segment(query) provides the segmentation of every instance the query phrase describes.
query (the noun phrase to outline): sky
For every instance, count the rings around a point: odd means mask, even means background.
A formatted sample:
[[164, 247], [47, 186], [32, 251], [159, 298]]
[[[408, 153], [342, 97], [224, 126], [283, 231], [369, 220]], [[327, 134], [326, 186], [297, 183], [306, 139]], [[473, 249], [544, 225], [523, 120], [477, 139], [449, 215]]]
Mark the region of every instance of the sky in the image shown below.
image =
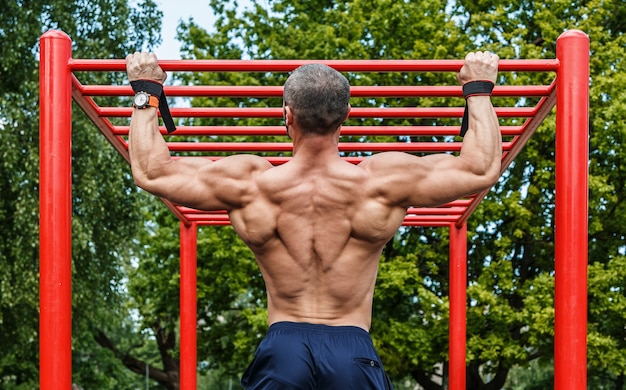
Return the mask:
[[171, 60], [180, 59], [179, 51], [181, 44], [176, 38], [176, 28], [181, 20], [188, 21], [190, 17], [194, 18], [195, 23], [204, 28], [210, 31], [214, 20], [209, 4], [209, 0], [161, 0], [156, 2], [163, 13], [162, 34], [163, 43], [154, 50], [159, 59]]
[[[208, 31], [212, 31], [215, 20], [212, 10], [209, 6], [209, 0], [155, 0], [159, 8], [163, 13], [162, 28], [162, 43], [154, 50], [159, 59], [170, 60], [180, 59], [180, 49], [181, 43], [176, 40], [176, 28], [181, 20], [187, 22], [192, 16], [195, 23]], [[238, 11], [251, 7], [252, 2], [249, 0], [237, 0]]]

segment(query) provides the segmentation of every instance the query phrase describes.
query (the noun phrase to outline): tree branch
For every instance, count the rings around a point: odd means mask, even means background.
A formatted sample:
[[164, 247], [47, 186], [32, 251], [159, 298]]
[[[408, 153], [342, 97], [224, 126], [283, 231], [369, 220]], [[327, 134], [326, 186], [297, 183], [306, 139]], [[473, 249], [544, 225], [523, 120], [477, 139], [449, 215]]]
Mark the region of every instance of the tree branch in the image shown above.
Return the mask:
[[[149, 377], [165, 387], [167, 390], [179, 390], [179, 381], [178, 364], [176, 364], [176, 371], [162, 370], [150, 365], [145, 362], [134, 357], [127, 352], [121, 352], [112, 341], [104, 332], [99, 330], [94, 337], [95, 341], [101, 346], [113, 352], [114, 356], [120, 360], [130, 371], [140, 375], [145, 375], [147, 370]], [[159, 341], [159, 350], [161, 350], [161, 346]], [[157, 343], [159, 339], [157, 336]]]

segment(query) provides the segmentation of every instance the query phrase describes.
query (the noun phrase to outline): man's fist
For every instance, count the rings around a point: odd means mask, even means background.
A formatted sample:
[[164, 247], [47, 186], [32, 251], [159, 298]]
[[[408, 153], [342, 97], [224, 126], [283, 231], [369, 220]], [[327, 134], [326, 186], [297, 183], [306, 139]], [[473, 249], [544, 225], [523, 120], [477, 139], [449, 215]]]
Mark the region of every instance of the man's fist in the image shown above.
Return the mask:
[[126, 68], [129, 81], [133, 81], [141, 79], [151, 80], [163, 84], [166, 79], [166, 73], [162, 70], [158, 64], [157, 58], [154, 53], [140, 52], [136, 52], [133, 54], [129, 54], [126, 58]]
[[477, 80], [486, 81], [492, 81], [495, 85], [497, 79], [499, 56], [489, 52], [471, 52], [466, 55], [464, 64], [457, 75], [457, 79], [462, 85], [468, 82]]

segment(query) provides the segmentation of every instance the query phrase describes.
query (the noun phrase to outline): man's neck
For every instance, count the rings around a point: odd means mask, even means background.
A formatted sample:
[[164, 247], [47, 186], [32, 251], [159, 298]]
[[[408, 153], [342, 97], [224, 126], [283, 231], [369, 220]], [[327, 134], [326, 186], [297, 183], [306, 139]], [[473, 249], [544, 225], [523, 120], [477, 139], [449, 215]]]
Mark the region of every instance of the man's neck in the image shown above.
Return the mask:
[[293, 142], [293, 156], [299, 159], [314, 160], [333, 158], [337, 158], [339, 156], [338, 143], [338, 134], [334, 133], [333, 134], [321, 135], [313, 134], [305, 135], [299, 134], [294, 137]]

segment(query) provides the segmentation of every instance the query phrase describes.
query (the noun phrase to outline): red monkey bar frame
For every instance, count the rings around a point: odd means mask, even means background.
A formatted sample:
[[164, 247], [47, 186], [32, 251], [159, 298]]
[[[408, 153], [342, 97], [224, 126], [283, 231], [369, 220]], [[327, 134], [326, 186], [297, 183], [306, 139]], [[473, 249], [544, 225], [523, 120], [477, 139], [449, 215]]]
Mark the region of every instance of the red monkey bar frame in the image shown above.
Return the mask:
[[[496, 86], [493, 97], [531, 97], [538, 101], [531, 107], [495, 107], [499, 118], [519, 118], [521, 126], [502, 126], [503, 142], [502, 173], [507, 168], [555, 105], [557, 109], [556, 147], [555, 308], [555, 390], [586, 390], [587, 232], [588, 163], [589, 39], [584, 33], [572, 29], [557, 39], [557, 60], [501, 60], [500, 71], [553, 72], [557, 74], [551, 84], [539, 86]], [[40, 379], [41, 390], [71, 388], [71, 111], [73, 98], [121, 155], [128, 161], [128, 126], [114, 125], [110, 118], [129, 118], [133, 109], [126, 107], [103, 107], [96, 104], [100, 96], [131, 97], [133, 92], [129, 86], [82, 85], [75, 73], [125, 71], [124, 60], [80, 60], [71, 58], [71, 39], [62, 31], [48, 31], [41, 38], [40, 91]], [[436, 208], [410, 208], [404, 222], [404, 226], [437, 226], [450, 228], [450, 314], [449, 389], [458, 390], [466, 388], [466, 320], [467, 220], [485, 195], [486, 191]], [[198, 225], [229, 225], [226, 212], [204, 212], [179, 206], [163, 200], [180, 220], [181, 272], [181, 389], [196, 389], [196, 243]], [[356, 61], [319, 61], [346, 72], [457, 72], [463, 64], [458, 60], [360, 60]], [[254, 60], [250, 61], [178, 60], [158, 62], [165, 71], [287, 72], [308, 61]], [[283, 155], [291, 150], [290, 142], [249, 142], [241, 143], [168, 141], [172, 154], [194, 151], [215, 159], [215, 152], [281, 152], [281, 157], [266, 157], [271, 163], [279, 164], [289, 160]], [[282, 86], [165, 86], [167, 96], [204, 97], [282, 97]], [[461, 87], [443, 86], [353, 86], [351, 97], [462, 97]], [[350, 118], [461, 118], [464, 107], [394, 108], [367, 108], [353, 107]], [[394, 135], [444, 137], [458, 135], [459, 126], [344, 126], [341, 134], [359, 136]], [[423, 153], [459, 151], [460, 142], [442, 142], [340, 143], [341, 152], [373, 152], [394, 150]], [[281, 108], [173, 108], [172, 115], [178, 118], [281, 118]], [[284, 135], [284, 126], [179, 126], [176, 137], [229, 135], [264, 136]], [[362, 157], [345, 157], [347, 161], [358, 162]]]

